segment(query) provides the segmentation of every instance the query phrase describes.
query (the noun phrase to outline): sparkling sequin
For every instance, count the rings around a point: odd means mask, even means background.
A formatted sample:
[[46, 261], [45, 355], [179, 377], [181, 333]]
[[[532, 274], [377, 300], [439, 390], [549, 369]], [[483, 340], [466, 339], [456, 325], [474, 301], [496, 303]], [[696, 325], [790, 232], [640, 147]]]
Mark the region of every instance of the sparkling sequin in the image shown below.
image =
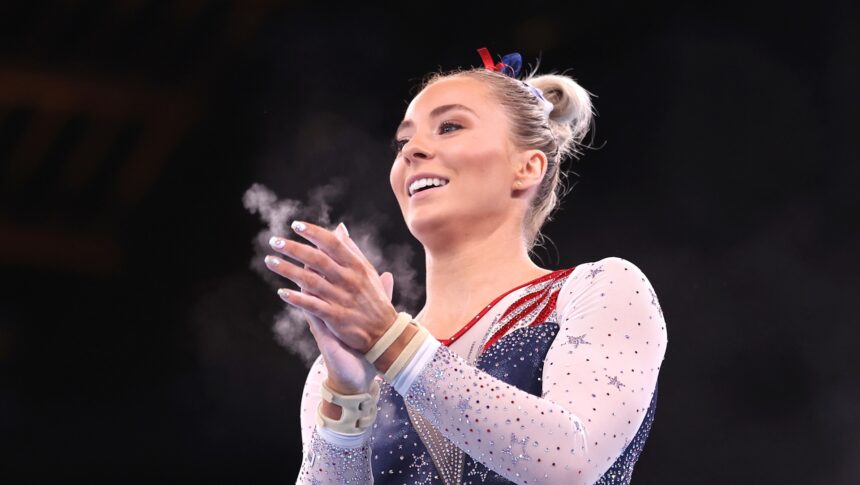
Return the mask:
[[318, 360], [309, 374], [302, 403], [302, 440], [311, 452], [304, 457], [299, 483], [353, 483], [370, 471], [376, 484], [581, 483], [628, 484], [651, 429], [657, 400], [657, 379], [667, 342], [663, 312], [648, 281], [633, 263], [619, 258], [608, 258], [550, 274], [493, 302], [448, 346], [439, 347], [403, 397], [387, 383], [381, 383], [379, 409], [368, 444], [349, 450], [325, 443], [314, 428], [312, 409], [318, 401], [318, 382], [325, 377], [324, 365]]
[[555, 320], [553, 316], [557, 301], [558, 291], [565, 282], [568, 275], [572, 272], [574, 268], [553, 273], [554, 278], [541, 281], [529, 288], [525, 295], [513, 303], [508, 308], [490, 329], [491, 337], [484, 342], [483, 346], [485, 350], [504, 335], [530, 324], [538, 323], [548, 320]]
[[298, 483], [321, 484], [354, 484], [358, 485], [371, 483], [373, 477], [370, 465], [370, 445], [366, 444], [357, 448], [347, 449], [330, 444], [321, 438], [315, 429], [310, 441], [310, 450], [307, 454], [299, 474]]
[[586, 345], [584, 344], [590, 345], [591, 343], [586, 341], [585, 338], [586, 334], [576, 336], [567, 336], [568, 344], [573, 344], [574, 348], [578, 348], [580, 344], [581, 345]]
[[593, 278], [599, 273], [604, 271], [604, 270], [602, 266], [598, 266], [598, 267], [589, 269], [586, 278]]
[[611, 376], [611, 377], [607, 375], [606, 377], [610, 378], [608, 384], [615, 386], [619, 390], [621, 389], [620, 388], [624, 386], [624, 384], [620, 382], [616, 376]]

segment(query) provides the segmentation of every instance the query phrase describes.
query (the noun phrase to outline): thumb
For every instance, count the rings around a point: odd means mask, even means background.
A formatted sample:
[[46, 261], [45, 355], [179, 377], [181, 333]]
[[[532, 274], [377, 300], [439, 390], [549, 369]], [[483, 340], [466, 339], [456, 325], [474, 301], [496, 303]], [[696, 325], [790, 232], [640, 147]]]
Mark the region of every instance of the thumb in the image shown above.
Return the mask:
[[394, 281], [392, 273], [388, 272], [384, 272], [380, 275], [380, 279], [388, 297], [390, 301], [393, 296], [393, 291]]
[[311, 332], [315, 339], [319, 339], [321, 335], [320, 334], [325, 330], [327, 330], [326, 324], [316, 316], [310, 313], [306, 310], [302, 309], [303, 314]]

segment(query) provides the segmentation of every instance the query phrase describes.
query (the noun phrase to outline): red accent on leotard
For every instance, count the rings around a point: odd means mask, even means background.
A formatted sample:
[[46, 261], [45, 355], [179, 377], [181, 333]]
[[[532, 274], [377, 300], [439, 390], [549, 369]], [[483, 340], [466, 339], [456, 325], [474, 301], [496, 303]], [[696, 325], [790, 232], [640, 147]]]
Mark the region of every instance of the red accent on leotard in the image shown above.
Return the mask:
[[[441, 345], [449, 346], [469, 330], [473, 326], [491, 309], [501, 300], [509, 294], [521, 288], [543, 282], [550, 279], [556, 279], [565, 276], [575, 268], [557, 270], [524, 283], [506, 291], [497, 297], [487, 306], [482, 309], [475, 317], [459, 330], [451, 338], [440, 339]], [[517, 305], [528, 299], [541, 294], [541, 292], [534, 292], [518, 300], [514, 305]], [[545, 312], [541, 312], [541, 317], [544, 313]]]
[[544, 306], [534, 318], [530, 326], [543, 323], [555, 308], [559, 291], [559, 288], [553, 289], [554, 283], [557, 280], [565, 277], [576, 268], [575, 267], [554, 272], [554, 282], [541, 289], [525, 295], [510, 305], [500, 317], [500, 320], [504, 320], [511, 312], [518, 311], [518, 315], [507, 322], [492, 335], [484, 346], [482, 350], [487, 349], [506, 334], [508, 330], [515, 326], [518, 322], [542, 305]]

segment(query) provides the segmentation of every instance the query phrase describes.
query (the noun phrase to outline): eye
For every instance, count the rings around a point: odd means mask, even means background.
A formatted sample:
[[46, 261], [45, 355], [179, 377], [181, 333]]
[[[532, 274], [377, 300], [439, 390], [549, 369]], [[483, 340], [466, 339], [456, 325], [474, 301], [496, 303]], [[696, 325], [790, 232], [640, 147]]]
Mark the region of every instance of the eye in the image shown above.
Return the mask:
[[404, 139], [400, 140], [394, 138], [391, 142], [391, 147], [392, 151], [396, 154], [399, 154], [402, 150], [405, 145], [408, 141], [408, 139]]
[[[440, 124], [440, 133], [443, 134], [449, 133], [455, 131], [451, 129], [459, 129], [463, 126], [455, 122], [447, 121]], [[408, 143], [409, 139], [393, 139], [391, 142], [391, 148], [395, 154], [399, 154], [407, 143]]]
[[463, 127], [462, 126], [456, 123], [448, 121], [444, 121], [440, 126], [440, 132], [444, 133], [448, 133], [451, 131], [445, 131], [449, 128], [454, 128], [458, 129]]

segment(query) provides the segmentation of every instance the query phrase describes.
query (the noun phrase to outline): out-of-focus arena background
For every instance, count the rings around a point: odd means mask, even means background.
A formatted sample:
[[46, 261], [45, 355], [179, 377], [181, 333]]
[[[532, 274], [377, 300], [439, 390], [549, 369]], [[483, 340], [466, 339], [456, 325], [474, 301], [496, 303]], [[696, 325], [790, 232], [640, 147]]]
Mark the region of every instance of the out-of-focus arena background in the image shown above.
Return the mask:
[[[544, 232], [553, 242], [538, 252], [541, 266], [556, 269], [615, 255], [633, 261], [650, 278], [665, 313], [669, 339], [654, 427], [634, 474], [634, 484], [860, 483], [860, 370], [858, 318], [858, 102], [860, 39], [857, 2], [754, 3], [595, 1], [476, 6], [438, 3], [336, 6], [306, 2], [185, 0], [70, 1], [4, 2], [0, 8], [0, 404], [0, 482], [293, 482], [301, 459], [299, 404], [307, 368], [273, 328], [284, 305], [261, 273], [255, 238], [266, 226], [242, 201], [255, 182], [283, 199], [301, 201], [333, 225], [341, 219], [372, 237], [383, 258], [401, 261], [395, 285], [420, 285], [425, 267], [420, 245], [407, 231], [387, 178], [394, 157], [387, 144], [422, 76], [434, 70], [482, 65], [475, 49], [486, 46], [496, 55], [519, 51], [528, 65], [541, 58], [541, 71], [567, 71], [596, 96], [595, 150], [565, 164], [576, 184]], [[420, 288], [395, 300], [414, 307]]]

